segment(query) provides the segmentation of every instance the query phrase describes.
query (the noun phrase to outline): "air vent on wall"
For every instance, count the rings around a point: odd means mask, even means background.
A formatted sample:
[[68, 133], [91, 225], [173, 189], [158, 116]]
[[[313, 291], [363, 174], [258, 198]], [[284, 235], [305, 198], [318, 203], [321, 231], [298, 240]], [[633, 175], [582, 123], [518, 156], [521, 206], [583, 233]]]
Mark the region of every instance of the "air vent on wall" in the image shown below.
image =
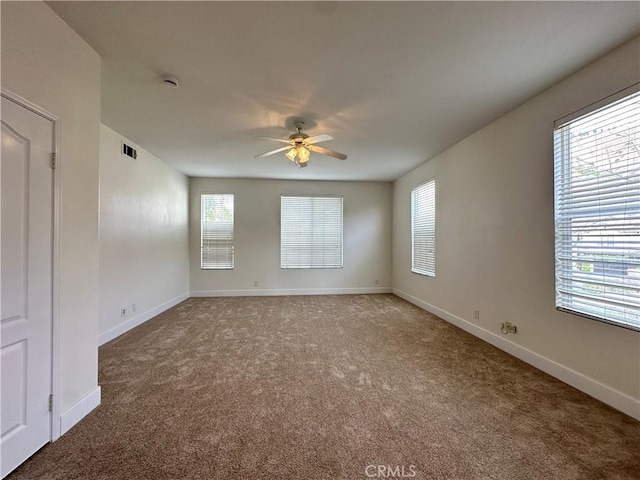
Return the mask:
[[137, 150], [123, 142], [122, 143], [122, 148], [121, 153], [134, 159], [138, 158], [137, 157]]

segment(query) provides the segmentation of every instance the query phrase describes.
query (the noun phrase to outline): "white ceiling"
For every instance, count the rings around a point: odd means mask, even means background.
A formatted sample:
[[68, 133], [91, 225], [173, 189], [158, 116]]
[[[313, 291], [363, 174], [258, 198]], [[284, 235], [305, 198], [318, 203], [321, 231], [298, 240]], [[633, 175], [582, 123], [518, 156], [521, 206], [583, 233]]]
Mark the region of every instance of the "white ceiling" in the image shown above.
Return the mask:
[[[190, 176], [347, 180], [393, 180], [640, 32], [640, 2], [201, 2], [57, 1], [48, 4], [102, 56], [102, 122]], [[280, 146], [257, 136], [287, 137], [294, 117], [306, 120], [309, 134], [328, 133], [335, 139], [321, 145], [350, 155], [345, 162], [312, 153], [309, 168], [299, 170], [281, 154], [257, 160], [253, 156]], [[163, 74], [173, 74], [181, 80], [179, 89], [169, 89], [160, 82]]]

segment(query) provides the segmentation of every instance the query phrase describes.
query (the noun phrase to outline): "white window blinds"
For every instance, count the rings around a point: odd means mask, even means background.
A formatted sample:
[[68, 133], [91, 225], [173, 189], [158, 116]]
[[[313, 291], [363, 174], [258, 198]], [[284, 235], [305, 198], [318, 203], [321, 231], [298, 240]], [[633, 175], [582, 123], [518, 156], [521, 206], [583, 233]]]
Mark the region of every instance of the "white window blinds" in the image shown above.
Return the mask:
[[202, 194], [201, 199], [201, 269], [233, 269], [234, 265], [234, 194]]
[[601, 107], [571, 119], [557, 122], [554, 133], [554, 149], [556, 260], [556, 305], [559, 309], [640, 331], [640, 92], [636, 92]]
[[435, 180], [431, 180], [418, 186], [412, 190], [411, 197], [411, 219], [412, 241], [412, 272], [424, 275], [435, 277]]
[[329, 196], [283, 196], [281, 198], [281, 268], [343, 268], [343, 197]]

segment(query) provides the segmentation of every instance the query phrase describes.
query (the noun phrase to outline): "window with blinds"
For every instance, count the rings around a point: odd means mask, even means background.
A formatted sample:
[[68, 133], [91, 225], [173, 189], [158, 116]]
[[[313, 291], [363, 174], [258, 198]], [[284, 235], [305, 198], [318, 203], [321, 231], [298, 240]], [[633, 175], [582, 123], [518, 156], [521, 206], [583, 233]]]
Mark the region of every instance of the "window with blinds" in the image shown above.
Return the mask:
[[281, 195], [281, 268], [286, 269], [327, 268], [343, 268], [343, 198], [336, 196], [289, 196]]
[[201, 199], [201, 269], [234, 269], [234, 194], [202, 194]]
[[554, 134], [555, 220], [555, 258], [556, 305], [558, 309], [585, 316], [635, 330], [640, 330], [640, 92], [637, 86], [556, 122]]
[[411, 193], [411, 226], [412, 248], [412, 272], [433, 277], [435, 277], [435, 180], [431, 180], [414, 188]]

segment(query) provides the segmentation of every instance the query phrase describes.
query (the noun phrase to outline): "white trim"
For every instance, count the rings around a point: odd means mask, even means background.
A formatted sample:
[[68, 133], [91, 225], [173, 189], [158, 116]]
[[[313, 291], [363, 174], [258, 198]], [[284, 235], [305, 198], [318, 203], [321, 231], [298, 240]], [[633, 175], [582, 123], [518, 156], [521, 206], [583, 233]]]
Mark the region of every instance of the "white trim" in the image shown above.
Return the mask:
[[[59, 376], [60, 366], [60, 273], [60, 246], [61, 230], [60, 226], [62, 198], [62, 172], [63, 164], [60, 145], [61, 141], [62, 121], [57, 119], [54, 123], [55, 144], [54, 149], [56, 157], [55, 161], [53, 193], [53, 255], [52, 316], [52, 394], [57, 398], [60, 391], [60, 380]], [[54, 420], [60, 416], [60, 407], [54, 402], [52, 410], [52, 423], [51, 440], [54, 441], [61, 436], [59, 422]]]
[[505, 338], [421, 300], [401, 290], [394, 288], [392, 293], [435, 315], [479, 338], [562, 381], [579, 390], [640, 421], [640, 400], [612, 388], [552, 360], [510, 341]]
[[164, 303], [142, 313], [103, 333], [99, 334], [98, 341], [98, 345], [101, 346], [110, 341], [145, 322], [189, 298], [189, 294], [186, 292]]
[[[51, 377], [50, 394], [57, 398], [59, 390], [60, 346], [60, 317], [59, 313], [60, 283], [59, 279], [60, 265], [60, 229], [61, 207], [62, 177], [61, 138], [62, 122], [59, 117], [9, 90], [1, 87], [0, 92], [2, 96], [52, 122], [53, 134], [53, 152], [56, 158], [56, 167], [53, 171], [53, 203], [52, 208], [53, 212], [52, 225], [52, 301], [51, 360]], [[59, 422], [55, 421], [60, 415], [59, 407], [55, 401], [51, 414], [51, 442], [61, 437]]]
[[62, 413], [60, 417], [60, 434], [63, 435], [68, 431], [101, 403], [101, 387], [98, 385], [95, 389]]
[[239, 290], [220, 290], [194, 291], [190, 292], [191, 297], [221, 297], [244, 296], [292, 296], [315, 295], [330, 295], [353, 294], [375, 294], [392, 293], [391, 287], [363, 287], [361, 288], [313, 288], [291, 289], [261, 289]]

